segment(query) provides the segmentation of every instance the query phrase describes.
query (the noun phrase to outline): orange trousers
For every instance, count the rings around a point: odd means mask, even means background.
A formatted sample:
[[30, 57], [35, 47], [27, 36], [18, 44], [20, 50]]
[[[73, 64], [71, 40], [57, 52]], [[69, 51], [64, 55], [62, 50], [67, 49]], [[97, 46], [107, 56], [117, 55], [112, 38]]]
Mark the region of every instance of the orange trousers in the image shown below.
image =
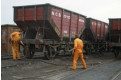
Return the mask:
[[16, 56], [17, 54], [17, 59], [20, 60], [21, 59], [19, 53], [19, 46], [17, 42], [15, 42], [11, 44], [13, 55], [13, 60], [16, 60]]
[[83, 64], [83, 65], [84, 70], [86, 68], [86, 64], [84, 58], [83, 57], [83, 53], [81, 53], [77, 51], [74, 53], [73, 64], [73, 68], [71, 68], [75, 70], [76, 68], [76, 66], [77, 62], [79, 56]]

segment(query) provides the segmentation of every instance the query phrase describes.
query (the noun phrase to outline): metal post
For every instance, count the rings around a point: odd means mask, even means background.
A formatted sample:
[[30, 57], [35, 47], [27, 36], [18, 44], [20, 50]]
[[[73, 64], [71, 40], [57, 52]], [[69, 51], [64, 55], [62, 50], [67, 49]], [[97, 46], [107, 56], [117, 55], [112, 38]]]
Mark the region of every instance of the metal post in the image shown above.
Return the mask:
[[63, 36], [62, 32], [63, 28], [63, 19], [64, 9], [62, 10], [61, 21], [61, 42], [63, 40]]
[[118, 30], [120, 30], [120, 18], [118, 21]]
[[101, 41], [102, 35], [101, 31], [102, 33], [102, 27], [101, 29], [102, 25], [102, 21], [100, 24], [100, 36], [99, 38]]
[[121, 43], [121, 34], [119, 34], [119, 43]]
[[77, 24], [77, 34], [80, 34], [78, 33], [78, 29], [79, 25], [78, 27], [79, 23], [79, 16], [81, 15], [78, 15]]
[[72, 12], [70, 15], [70, 24], [69, 35], [69, 41], [71, 41], [71, 26], [72, 16]]
[[[44, 19], [43, 26], [43, 38], [45, 38], [44, 35], [45, 35], [44, 31], [45, 25], [45, 18], [46, 14], [44, 14], [43, 17], [44, 18], [43, 21]], [[44, 5], [44, 8], [45, 10], [42, 12], [45, 13], [46, 8]]]
[[120, 23], [120, 19], [118, 20], [118, 24], [119, 36], [119, 43], [121, 42], [120, 38], [121, 39], [120, 29], [121, 30], [120, 28], [121, 24]]
[[97, 41], [97, 37], [98, 39], [97, 34], [97, 33], [98, 21], [96, 21], [96, 43]]
[[23, 6], [23, 22], [25, 18], [25, 14], [24, 16], [25, 13], [25, 10]]
[[36, 5], [35, 8], [34, 19], [36, 22], [37, 18], [37, 14]]

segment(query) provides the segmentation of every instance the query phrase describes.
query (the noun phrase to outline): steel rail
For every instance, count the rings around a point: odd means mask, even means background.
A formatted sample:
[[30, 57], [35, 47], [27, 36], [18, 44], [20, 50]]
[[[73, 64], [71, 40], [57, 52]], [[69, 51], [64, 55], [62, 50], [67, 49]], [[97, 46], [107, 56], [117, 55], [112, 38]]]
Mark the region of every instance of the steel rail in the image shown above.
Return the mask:
[[116, 80], [119, 76], [121, 73], [121, 69], [110, 79], [112, 80]]

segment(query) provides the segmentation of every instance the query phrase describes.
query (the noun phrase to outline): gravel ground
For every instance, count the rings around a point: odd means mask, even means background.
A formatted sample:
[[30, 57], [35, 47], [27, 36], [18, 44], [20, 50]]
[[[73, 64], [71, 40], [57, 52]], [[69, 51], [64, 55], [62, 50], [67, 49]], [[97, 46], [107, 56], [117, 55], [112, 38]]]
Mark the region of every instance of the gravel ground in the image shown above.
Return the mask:
[[[111, 76], [116, 72], [114, 71], [118, 71], [118, 67], [120, 67], [121, 69], [119, 62], [121, 62], [119, 58], [119, 60], [115, 59], [113, 54], [111, 53], [106, 53], [102, 55], [99, 56], [98, 54], [91, 54], [87, 56], [88, 55], [84, 55], [86, 63], [87, 63], [87, 69], [82, 69], [82, 65], [80, 60], [78, 60], [77, 68], [74, 72], [74, 70], [72, 70], [72, 63], [73, 57], [68, 55], [66, 56], [61, 55], [56, 57], [55, 59], [51, 60], [45, 60], [43, 56], [43, 54], [36, 53], [35, 57], [32, 59], [26, 59], [18, 60], [14, 61], [11, 59], [2, 60], [1, 63], [1, 76], [2, 80], [75, 80], [89, 80], [87, 79], [94, 80], [91, 78], [92, 76], [96, 77], [96, 75], [98, 75], [97, 77], [100, 75], [102, 77], [107, 75], [103, 75], [105, 72], [108, 76], [109, 72], [111, 75]], [[89, 78], [85, 79], [83, 78], [88, 75], [89, 76]], [[102, 79], [102, 80], [106, 80], [107, 78]], [[113, 69], [114, 66], [117, 69]], [[79, 76], [82, 76], [81, 79]], [[111, 73], [110, 72], [110, 70], [112, 70]], [[119, 79], [116, 80], [120, 80], [120, 76]], [[94, 79], [95, 80], [97, 80], [97, 78]], [[108, 65], [105, 64], [108, 63]], [[77, 78], [74, 77], [76, 77], [77, 75]], [[101, 80], [101, 78], [99, 79], [100, 80]]]

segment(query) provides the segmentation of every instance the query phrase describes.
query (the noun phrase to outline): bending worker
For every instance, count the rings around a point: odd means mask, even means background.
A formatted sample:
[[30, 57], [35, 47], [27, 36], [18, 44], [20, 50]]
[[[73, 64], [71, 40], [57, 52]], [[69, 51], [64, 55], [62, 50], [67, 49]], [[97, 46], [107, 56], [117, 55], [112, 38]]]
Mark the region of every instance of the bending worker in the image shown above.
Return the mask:
[[74, 41], [74, 46], [73, 50], [74, 48], [73, 52], [74, 56], [73, 61], [73, 68], [71, 69], [75, 70], [76, 68], [76, 66], [77, 62], [79, 56], [83, 64], [83, 68], [86, 69], [86, 65], [85, 61], [83, 57], [83, 41], [79, 39], [79, 37], [77, 33], [75, 37], [76, 39]]
[[21, 39], [21, 35], [23, 34], [23, 31], [18, 31], [20, 32], [14, 32], [10, 34], [10, 43], [12, 48], [13, 56], [13, 60], [16, 60], [16, 56], [17, 54], [17, 59], [20, 60], [21, 59], [19, 53], [19, 46], [18, 42], [19, 42], [23, 45], [24, 45]]

